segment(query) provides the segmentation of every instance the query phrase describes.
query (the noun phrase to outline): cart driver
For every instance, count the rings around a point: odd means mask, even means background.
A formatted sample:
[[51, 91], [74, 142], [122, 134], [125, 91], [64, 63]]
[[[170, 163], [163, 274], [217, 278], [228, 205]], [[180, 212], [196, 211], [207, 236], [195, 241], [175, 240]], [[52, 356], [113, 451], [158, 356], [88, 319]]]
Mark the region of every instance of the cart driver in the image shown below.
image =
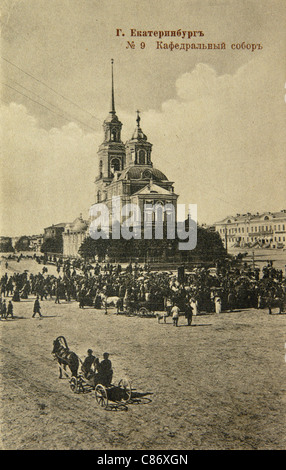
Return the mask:
[[86, 379], [89, 379], [94, 376], [96, 370], [99, 362], [98, 358], [95, 358], [97, 357], [93, 355], [93, 351], [90, 349], [88, 349], [87, 354], [88, 354], [83, 363], [81, 369]]
[[106, 351], [103, 355], [103, 359], [98, 366], [100, 381], [103, 385], [108, 386], [111, 384], [113, 375], [112, 364], [110, 360], [108, 359], [109, 355]]

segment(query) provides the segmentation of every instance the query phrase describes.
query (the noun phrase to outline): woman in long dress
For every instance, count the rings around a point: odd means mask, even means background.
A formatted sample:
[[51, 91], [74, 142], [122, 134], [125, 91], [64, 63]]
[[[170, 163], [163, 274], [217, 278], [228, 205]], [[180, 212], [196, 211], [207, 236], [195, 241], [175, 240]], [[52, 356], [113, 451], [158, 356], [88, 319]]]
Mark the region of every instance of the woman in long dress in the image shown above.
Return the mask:
[[221, 312], [221, 298], [217, 296], [215, 299], [215, 312], [218, 314], [222, 313]]
[[196, 316], [198, 313], [198, 301], [196, 299], [192, 298], [190, 303], [190, 307], [191, 305], [193, 315]]

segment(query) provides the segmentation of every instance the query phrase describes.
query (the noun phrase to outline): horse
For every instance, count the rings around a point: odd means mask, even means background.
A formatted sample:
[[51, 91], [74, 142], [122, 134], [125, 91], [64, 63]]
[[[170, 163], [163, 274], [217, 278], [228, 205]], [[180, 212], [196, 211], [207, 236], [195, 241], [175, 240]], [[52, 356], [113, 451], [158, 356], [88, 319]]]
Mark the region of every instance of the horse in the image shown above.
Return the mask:
[[278, 314], [284, 313], [283, 312], [285, 308], [285, 302], [284, 298], [275, 297], [273, 298], [268, 297], [263, 299], [266, 306], [267, 308], [268, 306], [268, 313], [271, 314], [272, 314], [272, 309], [277, 308], [278, 308]]
[[107, 307], [112, 306], [117, 306], [117, 303], [119, 299], [120, 301], [120, 297], [116, 296], [112, 296], [108, 297], [104, 295], [106, 294], [100, 293], [99, 295], [103, 303], [103, 306]]
[[52, 352], [57, 360], [59, 365], [59, 371], [60, 373], [59, 378], [62, 379], [62, 364], [65, 372], [67, 365], [69, 367], [72, 375], [72, 377], [77, 377], [79, 365], [79, 358], [74, 352], [69, 350], [66, 340], [64, 336], [58, 336], [53, 342], [53, 350]]

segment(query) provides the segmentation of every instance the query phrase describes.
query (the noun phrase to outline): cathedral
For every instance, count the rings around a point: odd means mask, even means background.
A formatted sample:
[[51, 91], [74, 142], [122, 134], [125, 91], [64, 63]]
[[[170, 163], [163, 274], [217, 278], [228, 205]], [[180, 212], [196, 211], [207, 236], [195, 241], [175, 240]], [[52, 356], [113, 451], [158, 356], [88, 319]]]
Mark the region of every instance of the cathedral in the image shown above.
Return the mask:
[[[170, 181], [163, 172], [153, 166], [152, 157], [152, 145], [148, 140], [141, 128], [139, 111], [137, 111], [136, 126], [131, 139], [124, 144], [121, 139], [122, 124], [117, 116], [115, 107], [113, 64], [113, 59], [111, 65], [111, 101], [109, 113], [103, 124], [104, 139], [98, 150], [98, 172], [95, 182], [95, 203], [104, 203], [112, 214], [112, 198], [119, 196], [120, 211], [125, 204], [136, 204], [145, 218], [148, 214], [144, 208], [148, 205], [173, 208], [172, 214], [162, 211], [164, 223], [169, 215], [176, 220], [177, 212], [177, 200], [178, 196], [174, 191], [174, 182]], [[71, 256], [78, 256], [78, 250], [85, 237], [89, 235], [88, 229], [90, 221], [84, 221], [81, 216], [71, 224], [67, 224], [63, 236], [64, 255]], [[156, 213], [154, 212], [148, 215], [154, 220]]]

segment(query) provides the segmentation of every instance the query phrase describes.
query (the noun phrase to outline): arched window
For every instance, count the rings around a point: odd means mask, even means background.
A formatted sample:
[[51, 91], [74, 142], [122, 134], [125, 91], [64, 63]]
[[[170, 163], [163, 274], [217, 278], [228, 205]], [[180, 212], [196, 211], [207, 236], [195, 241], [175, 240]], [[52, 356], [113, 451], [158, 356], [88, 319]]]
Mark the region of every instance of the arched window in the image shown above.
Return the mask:
[[113, 158], [111, 161], [111, 165], [110, 165], [112, 170], [114, 171], [112, 172], [119, 171], [120, 171], [120, 160], [117, 158]]
[[164, 215], [163, 217], [164, 209], [164, 203], [161, 201], [156, 201], [155, 206], [155, 220], [160, 222], [163, 221]]
[[144, 165], [145, 163], [145, 152], [144, 150], [140, 150], [139, 153], [139, 159], [138, 163], [141, 165]]
[[99, 174], [101, 179], [103, 174], [103, 172], [102, 174], [103, 164], [102, 160], [100, 160], [99, 165]]
[[111, 139], [112, 141], [116, 141], [117, 135], [117, 133], [115, 129], [112, 129], [111, 134]]

